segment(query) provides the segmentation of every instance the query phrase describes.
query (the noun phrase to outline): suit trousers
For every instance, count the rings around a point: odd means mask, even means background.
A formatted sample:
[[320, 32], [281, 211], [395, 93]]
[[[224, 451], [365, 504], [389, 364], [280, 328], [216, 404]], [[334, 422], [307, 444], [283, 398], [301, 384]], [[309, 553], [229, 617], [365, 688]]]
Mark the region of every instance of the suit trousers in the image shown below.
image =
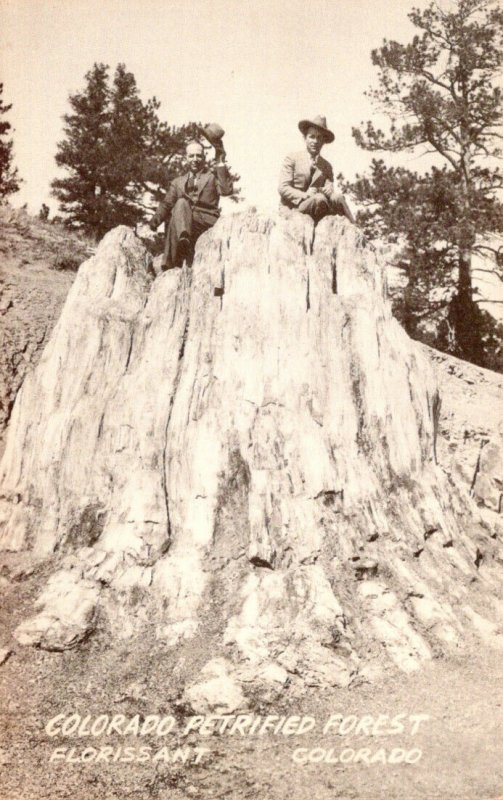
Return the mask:
[[330, 200], [321, 193], [319, 193], [301, 201], [301, 202], [297, 207], [298, 210], [311, 216], [316, 223], [324, 217], [328, 215], [340, 214], [344, 214], [339, 202]]
[[206, 210], [193, 206], [187, 198], [178, 198], [172, 209], [166, 238], [166, 242], [162, 265], [162, 270], [182, 266], [184, 258], [191, 262], [195, 244], [200, 235], [215, 224], [218, 217]]

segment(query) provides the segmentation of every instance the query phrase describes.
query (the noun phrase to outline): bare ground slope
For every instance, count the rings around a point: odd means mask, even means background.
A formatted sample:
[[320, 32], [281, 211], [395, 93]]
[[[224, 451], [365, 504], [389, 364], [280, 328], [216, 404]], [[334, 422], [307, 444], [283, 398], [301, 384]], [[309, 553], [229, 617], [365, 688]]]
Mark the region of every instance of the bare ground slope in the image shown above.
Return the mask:
[[[27, 612], [43, 584], [43, 573], [26, 574], [11, 567], [3, 569], [2, 645], [6, 644], [11, 653], [0, 668], [0, 694], [2, 698], [2, 726], [0, 796], [6, 800], [49, 800], [72, 798], [79, 800], [174, 800], [218, 798], [285, 800], [482, 800], [500, 797], [503, 787], [503, 722], [501, 653], [482, 652], [475, 642], [457, 658], [438, 659], [411, 676], [389, 672], [375, 684], [359, 683], [347, 689], [307, 690], [303, 696], [291, 697], [287, 690], [267, 703], [251, 700], [249, 713], [255, 715], [313, 716], [317, 725], [312, 732], [298, 736], [273, 735], [181, 736], [192, 712], [183, 705], [180, 664], [185, 676], [196, 675], [218, 633], [208, 628], [208, 637], [176, 649], [163, 649], [148, 626], [141, 637], [124, 645], [111, 644], [107, 631], [100, 630], [77, 650], [55, 653], [16, 647], [8, 633]], [[142, 721], [149, 715], [175, 716], [176, 730], [167, 736], [48, 736], [44, 729], [49, 720], [62, 713], [66, 718], [75, 713], [82, 717], [121, 714], [129, 721], [139, 714]], [[387, 720], [398, 715], [426, 715], [414, 736], [410, 727], [398, 734], [323, 734], [323, 727], [331, 714], [358, 719]], [[109, 763], [83, 763], [79, 760], [87, 747], [98, 751], [105, 746], [114, 750]], [[124, 748], [131, 747], [138, 758], [141, 747], [150, 747], [151, 756], [166, 748], [158, 763], [131, 762]], [[416, 763], [381, 763], [397, 748], [422, 754]], [[74, 746], [73, 763], [49, 761], [56, 747], [64, 747], [66, 757]], [[189, 754], [186, 764], [176, 760], [177, 747]], [[195, 764], [195, 748], [206, 748], [200, 762]], [[316, 763], [303, 762], [311, 756]]]
[[43, 348], [57, 320], [69, 289], [74, 279], [76, 266], [89, 255], [89, 245], [60, 226], [44, 223], [31, 217], [23, 211], [17, 211], [3, 204], [0, 208], [0, 335], [2, 342], [0, 353], [0, 455], [3, 450], [3, 438], [15, 397], [27, 370], [36, 365]]

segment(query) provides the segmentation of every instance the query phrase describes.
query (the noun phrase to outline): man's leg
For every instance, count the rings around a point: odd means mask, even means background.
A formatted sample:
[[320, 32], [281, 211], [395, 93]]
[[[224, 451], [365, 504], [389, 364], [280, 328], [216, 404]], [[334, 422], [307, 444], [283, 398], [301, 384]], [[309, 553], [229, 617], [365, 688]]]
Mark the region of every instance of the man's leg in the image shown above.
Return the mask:
[[330, 212], [332, 214], [345, 216], [348, 219], [355, 225], [355, 219], [349, 207], [343, 194], [339, 193], [334, 193], [330, 200], [331, 209]]
[[331, 213], [335, 213], [331, 209], [331, 203], [323, 194], [319, 193], [302, 201], [297, 208], [297, 210], [310, 215], [316, 223], [325, 216]]
[[166, 244], [163, 262], [163, 269], [169, 269], [182, 265], [184, 257], [188, 256], [189, 245], [192, 235], [192, 227], [193, 217], [191, 205], [186, 198], [179, 198], [176, 202], [172, 209], [166, 240]]
[[214, 225], [218, 218], [218, 217], [205, 210], [195, 207], [193, 211], [191, 237], [191, 261], [192, 261], [197, 240], [202, 234]]

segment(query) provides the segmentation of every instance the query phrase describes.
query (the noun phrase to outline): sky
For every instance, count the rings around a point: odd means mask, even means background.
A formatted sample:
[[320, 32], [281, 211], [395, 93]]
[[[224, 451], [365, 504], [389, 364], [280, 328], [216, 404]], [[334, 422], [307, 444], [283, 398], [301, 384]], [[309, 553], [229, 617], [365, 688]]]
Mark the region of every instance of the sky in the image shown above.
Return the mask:
[[[366, 168], [372, 156], [356, 147], [351, 135], [351, 127], [372, 116], [372, 107], [363, 92], [378, 78], [369, 53], [386, 38], [407, 42], [415, 30], [406, 15], [413, 5], [426, 5], [419, 0], [201, 0], [0, 0], [0, 73], [4, 86], [3, 102], [14, 104], [7, 117], [14, 127], [15, 162], [25, 182], [11, 201], [16, 205], [28, 202], [29, 210], [36, 213], [44, 201], [56, 212], [57, 202], [50, 197], [50, 181], [59, 174], [54, 159], [57, 143], [62, 137], [62, 115], [69, 110], [68, 95], [84, 88], [84, 75], [96, 61], [109, 64], [112, 70], [122, 61], [134, 73], [143, 101], [154, 95], [161, 101], [160, 116], [173, 126], [194, 120], [219, 123], [226, 131], [225, 142], [229, 163], [241, 176], [240, 184], [245, 206], [254, 205], [263, 210], [277, 206], [277, 177], [283, 156], [304, 146], [297, 121], [322, 114], [335, 134], [335, 143], [325, 147], [322, 154], [349, 178]], [[406, 156], [411, 167], [420, 168], [417, 156]]]

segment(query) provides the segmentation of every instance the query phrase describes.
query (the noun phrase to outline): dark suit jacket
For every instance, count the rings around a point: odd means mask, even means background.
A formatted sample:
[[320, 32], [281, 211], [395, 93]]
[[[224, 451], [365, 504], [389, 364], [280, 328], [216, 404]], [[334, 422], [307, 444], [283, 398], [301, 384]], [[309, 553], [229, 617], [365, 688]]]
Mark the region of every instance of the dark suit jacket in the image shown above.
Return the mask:
[[216, 166], [214, 172], [207, 167], [198, 176], [198, 189], [196, 194], [187, 190], [187, 183], [189, 176], [189, 172], [174, 179], [171, 183], [164, 198], [160, 202], [155, 214], [150, 223], [151, 228], [157, 228], [161, 223], [169, 218], [171, 211], [177, 200], [184, 197], [190, 201], [193, 208], [201, 216], [207, 219], [208, 224], [214, 224], [220, 213], [219, 204], [219, 196], [227, 196], [233, 193], [233, 184], [226, 166], [222, 164]]
[[307, 197], [306, 190], [311, 187], [328, 190], [332, 195], [334, 191], [334, 179], [332, 165], [325, 159], [318, 155], [317, 165], [314, 173], [311, 178], [311, 160], [307, 150], [291, 154], [286, 157], [281, 169], [278, 187], [282, 204], [292, 208], [296, 207]]

